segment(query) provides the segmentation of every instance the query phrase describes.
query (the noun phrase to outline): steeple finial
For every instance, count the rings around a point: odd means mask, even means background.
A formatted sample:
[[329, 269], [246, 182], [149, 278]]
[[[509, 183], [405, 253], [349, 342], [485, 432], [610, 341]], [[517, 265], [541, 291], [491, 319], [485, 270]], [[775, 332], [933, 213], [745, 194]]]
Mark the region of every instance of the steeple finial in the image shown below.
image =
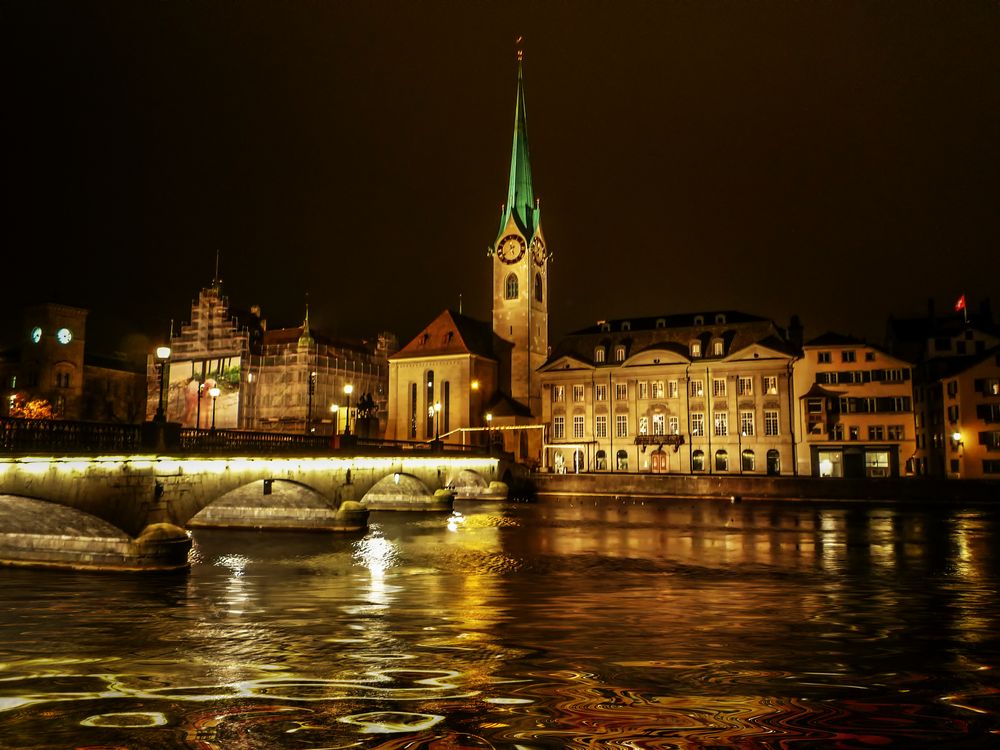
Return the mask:
[[507, 199], [504, 209], [499, 232], [503, 232], [508, 220], [512, 217], [521, 232], [530, 238], [534, 233], [538, 225], [538, 209], [534, 198], [527, 133], [525, 100], [523, 86], [523, 71], [522, 67], [523, 51], [520, 46], [524, 38], [519, 36], [516, 40], [517, 50], [517, 81], [513, 140]]
[[520, 35], [515, 39], [516, 57], [517, 61], [519, 62], [523, 61], [523, 43], [524, 37]]
[[298, 341], [298, 349], [306, 349], [312, 345], [314, 341], [310, 331], [309, 318], [308, 291], [306, 295], [305, 314], [303, 323], [302, 332]]

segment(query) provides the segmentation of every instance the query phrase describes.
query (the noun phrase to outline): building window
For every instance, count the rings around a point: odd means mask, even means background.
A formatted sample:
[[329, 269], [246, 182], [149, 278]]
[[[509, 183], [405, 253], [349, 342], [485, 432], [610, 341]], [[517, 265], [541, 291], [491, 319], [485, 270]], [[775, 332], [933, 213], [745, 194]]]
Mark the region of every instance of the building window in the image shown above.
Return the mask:
[[615, 416], [616, 428], [616, 437], [628, 437], [628, 415], [624, 414], [619, 414]]
[[552, 385], [552, 403], [565, 402], [565, 385]]
[[595, 401], [607, 401], [607, 384], [595, 384]]
[[779, 414], [778, 410], [765, 410], [764, 414], [765, 428], [765, 436], [775, 436], [779, 435]]
[[723, 356], [723, 342], [720, 340], [715, 340], [713, 343], [713, 356]]
[[764, 393], [768, 395], [778, 395], [778, 376], [764, 376], [762, 379], [763, 389]]
[[701, 346], [700, 342], [696, 341], [690, 343], [690, 356], [693, 358], [701, 358]]
[[627, 399], [628, 395], [628, 388], [627, 383], [615, 383], [615, 388], [616, 400], [621, 401]]
[[959, 413], [959, 407], [956, 405], [950, 405], [947, 409], [947, 418], [949, 423], [953, 424], [958, 421]]
[[637, 383], [638, 391], [638, 399], [643, 400], [648, 399], [648, 383], [645, 381], [640, 381]]
[[737, 382], [737, 393], [741, 396], [753, 396], [753, 377], [738, 377]]
[[665, 435], [665, 414], [655, 414], [652, 416], [653, 434], [656, 435]]
[[409, 439], [416, 439], [417, 433], [417, 383], [411, 381], [410, 386], [409, 423], [408, 430]]
[[594, 359], [596, 363], [600, 364], [605, 362], [605, 351], [604, 347], [596, 347], [594, 353]]
[[753, 411], [740, 411], [740, 424], [741, 434], [744, 436], [754, 436], [755, 432], [755, 415]]
[[713, 378], [712, 383], [712, 391], [714, 397], [725, 397], [727, 393], [726, 382], [725, 378]]
[[574, 415], [573, 420], [573, 439], [582, 439], [584, 436], [584, 415]]
[[434, 420], [435, 416], [434, 409], [434, 385], [435, 375], [433, 370], [430, 370], [425, 373], [425, 382], [426, 386], [425, 397], [425, 404], [427, 416], [425, 422], [425, 437], [430, 439], [434, 434]]
[[700, 398], [704, 396], [704, 381], [700, 380], [690, 380], [689, 386], [690, 396], [693, 397]]
[[535, 297], [536, 301], [543, 302], [542, 281], [540, 273], [536, 273], [534, 281]]
[[714, 435], [718, 437], [728, 436], [728, 412], [716, 412], [714, 415]]
[[638, 435], [648, 435], [648, 416], [640, 416], [638, 420]]
[[573, 402], [584, 402], [584, 385], [580, 384], [574, 384], [572, 388], [573, 398]]
[[616, 455], [617, 469], [619, 471], [628, 471], [628, 453], [624, 450], [619, 450]]
[[728, 471], [729, 466], [728, 463], [728, 454], [726, 450], [720, 448], [715, 455], [715, 471]]
[[608, 419], [607, 415], [597, 415], [595, 418], [595, 438], [607, 438], [607, 431]]
[[835, 441], [844, 441], [844, 427], [841, 423], [836, 423], [832, 429], [832, 435], [831, 439]]
[[741, 456], [742, 466], [742, 471], [755, 471], [755, 458], [754, 451], [750, 449], [743, 449]]
[[615, 358], [616, 362], [620, 363], [624, 362], [625, 358], [625, 346], [619, 346], [615, 348]]
[[957, 395], [958, 391], [958, 382], [955, 380], [950, 380], [947, 384], [946, 389], [948, 397], [953, 398]]
[[607, 453], [603, 450], [598, 450], [595, 455], [595, 466], [596, 470], [601, 471], [607, 470]]
[[856, 362], [856, 352], [853, 350], [843, 350], [841, 353], [841, 361], [844, 363], [851, 363]]
[[690, 415], [690, 427], [692, 436], [702, 437], [705, 433], [704, 428], [704, 414], [700, 412], [692, 412]]
[[982, 462], [984, 474], [1000, 474], [1000, 460], [992, 459], [984, 459]]
[[821, 364], [828, 364], [832, 362], [831, 352], [827, 351], [821, 351], [817, 353], [817, 362]]
[[505, 299], [510, 300], [518, 299], [518, 279], [516, 273], [511, 273], [506, 277], [505, 284]]
[[904, 440], [905, 431], [903, 425], [891, 425], [887, 427], [887, 438], [890, 440]]
[[881, 441], [885, 439], [884, 426], [872, 425], [868, 427], [868, 440], [873, 441]]
[[565, 436], [565, 417], [560, 415], [553, 417], [553, 435], [554, 439], [563, 439]]
[[889, 455], [888, 451], [874, 451], [868, 450], [865, 455], [866, 474], [871, 477], [889, 476]]
[[677, 398], [679, 393], [677, 380], [670, 380], [667, 384], [667, 390], [668, 398]]
[[875, 361], [876, 357], [874, 352], [868, 351], [866, 352], [865, 353], [865, 361]]
[[669, 434], [674, 435], [679, 435], [679, 420], [677, 416], [669, 416], [668, 419], [668, 426]]
[[662, 399], [664, 396], [664, 385], [663, 381], [652, 381], [650, 385], [651, 385], [651, 394], [652, 398], [657, 399]]
[[701, 472], [705, 470], [704, 463], [704, 452], [701, 450], [696, 450], [692, 453], [691, 462], [691, 467], [693, 472]]

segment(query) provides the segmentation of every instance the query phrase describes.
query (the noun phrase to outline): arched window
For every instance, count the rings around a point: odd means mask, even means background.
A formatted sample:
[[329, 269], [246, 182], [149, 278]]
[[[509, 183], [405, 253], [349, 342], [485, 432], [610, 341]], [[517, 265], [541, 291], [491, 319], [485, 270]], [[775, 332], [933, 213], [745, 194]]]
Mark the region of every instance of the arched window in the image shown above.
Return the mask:
[[626, 350], [624, 346], [617, 346], [615, 349], [615, 358], [616, 362], [620, 363], [624, 362], [625, 358]]
[[691, 459], [691, 470], [697, 472], [705, 471], [704, 460], [704, 453], [701, 449], [693, 451]]
[[698, 341], [694, 341], [690, 343], [690, 357], [695, 358], [701, 357], [701, 343]]
[[780, 474], [780, 455], [778, 450], [774, 449], [770, 449], [767, 453], [767, 473], [770, 475], [776, 475]]
[[722, 340], [717, 339], [713, 341], [713, 356], [722, 356], [724, 347]]
[[536, 301], [543, 302], [542, 281], [540, 273], [536, 273], [534, 281], [534, 293]]
[[517, 299], [519, 294], [518, 285], [518, 279], [516, 273], [510, 273], [505, 280], [505, 299], [510, 300]]
[[596, 363], [605, 363], [605, 351], [604, 347], [600, 346], [600, 347], [595, 348], [594, 357]]
[[435, 379], [433, 370], [426, 371], [424, 380], [426, 385], [425, 396], [425, 407], [427, 411], [424, 434], [425, 438], [430, 438], [434, 436], [434, 420], [435, 416], [434, 407], [434, 383]]
[[605, 450], [599, 450], [595, 455], [595, 460], [596, 470], [603, 471], [607, 469], [607, 456]]
[[581, 471], [585, 471], [584, 460], [584, 456], [582, 450], [576, 449], [573, 454], [573, 469], [574, 473], [580, 473]]
[[742, 471], [755, 471], [755, 458], [754, 451], [750, 449], [744, 449], [742, 452]]
[[728, 462], [728, 454], [726, 450], [719, 449], [715, 455], [715, 471], [728, 471], [729, 467]]
[[628, 471], [628, 455], [627, 451], [623, 450], [619, 450], [616, 455], [616, 465], [618, 471]]

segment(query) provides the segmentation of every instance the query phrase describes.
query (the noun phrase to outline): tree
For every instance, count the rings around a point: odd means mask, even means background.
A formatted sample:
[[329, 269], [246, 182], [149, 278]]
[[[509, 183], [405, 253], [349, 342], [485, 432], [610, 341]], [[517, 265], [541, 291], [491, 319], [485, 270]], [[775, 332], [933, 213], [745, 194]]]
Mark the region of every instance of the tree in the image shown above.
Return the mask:
[[9, 413], [10, 417], [36, 420], [53, 419], [53, 410], [49, 401], [41, 398], [28, 399], [21, 394], [16, 394], [11, 404]]

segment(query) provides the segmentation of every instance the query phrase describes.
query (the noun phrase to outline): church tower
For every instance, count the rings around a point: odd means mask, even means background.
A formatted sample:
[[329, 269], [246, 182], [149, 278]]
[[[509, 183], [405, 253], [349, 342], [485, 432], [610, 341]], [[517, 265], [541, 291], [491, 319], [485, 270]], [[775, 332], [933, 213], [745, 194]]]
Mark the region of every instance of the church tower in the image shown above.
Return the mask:
[[502, 338], [512, 342], [510, 395], [530, 408], [532, 415], [541, 416], [541, 385], [537, 370], [548, 358], [548, 263], [550, 255], [541, 228], [539, 203], [534, 196], [530, 164], [523, 85], [522, 52], [517, 50], [518, 69], [513, 139], [507, 198], [502, 210], [499, 232], [490, 250], [493, 266], [493, 331]]

